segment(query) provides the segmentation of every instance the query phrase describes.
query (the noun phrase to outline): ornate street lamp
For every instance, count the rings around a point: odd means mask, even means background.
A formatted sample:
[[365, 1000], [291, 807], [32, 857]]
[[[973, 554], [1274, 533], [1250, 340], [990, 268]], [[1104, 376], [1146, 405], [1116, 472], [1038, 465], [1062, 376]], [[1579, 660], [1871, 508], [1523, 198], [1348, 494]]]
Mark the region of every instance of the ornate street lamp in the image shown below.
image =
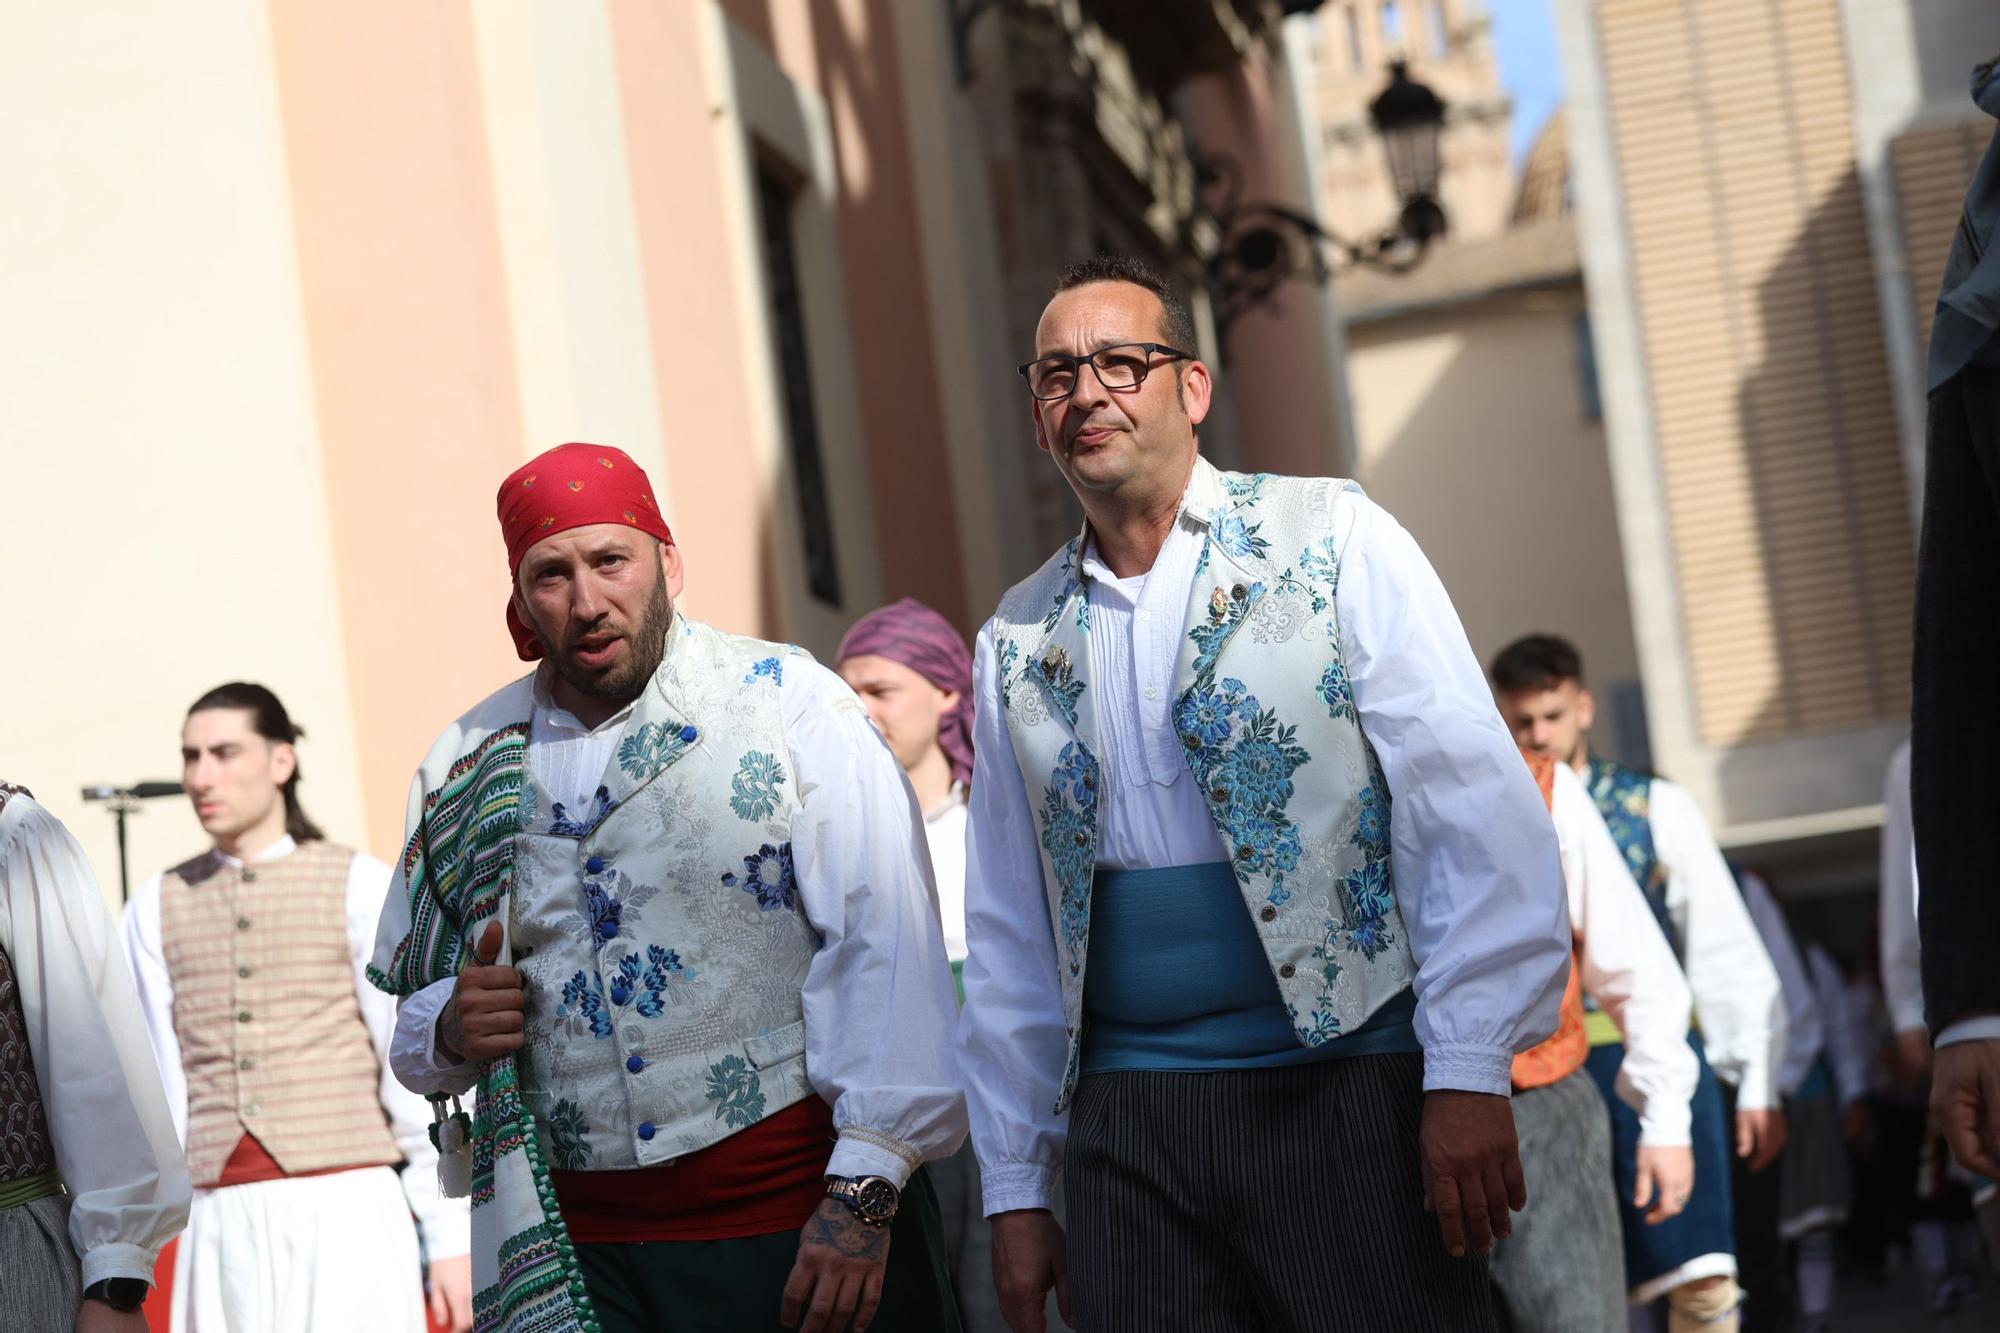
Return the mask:
[[1277, 288], [1297, 272], [1307, 269], [1321, 285], [1330, 280], [1337, 262], [1404, 272], [1420, 261], [1430, 243], [1447, 232], [1447, 219], [1436, 198], [1440, 168], [1439, 142], [1445, 117], [1445, 104], [1432, 90], [1410, 78], [1405, 61], [1391, 64], [1391, 82], [1370, 105], [1370, 118], [1383, 143], [1393, 185], [1401, 206], [1396, 226], [1359, 242], [1334, 235], [1309, 214], [1270, 201], [1241, 201], [1238, 164], [1226, 155], [1197, 156], [1197, 180], [1221, 240], [1206, 265], [1219, 336], [1238, 313], [1269, 300]]

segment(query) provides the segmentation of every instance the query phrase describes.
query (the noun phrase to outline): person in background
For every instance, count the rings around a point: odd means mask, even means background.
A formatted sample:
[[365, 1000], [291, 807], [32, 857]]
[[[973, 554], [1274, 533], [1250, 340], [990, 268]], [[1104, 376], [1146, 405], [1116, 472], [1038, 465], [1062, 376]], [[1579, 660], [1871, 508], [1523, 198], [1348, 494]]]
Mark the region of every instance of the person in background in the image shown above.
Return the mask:
[[1686, 1040], [1692, 1000], [1677, 961], [1575, 772], [1547, 755], [1526, 755], [1549, 808], [1561, 849], [1574, 942], [1572, 966], [1557, 1034], [1514, 1059], [1513, 1104], [1524, 1169], [1534, 1186], [1528, 1207], [1516, 1218], [1514, 1234], [1496, 1244], [1491, 1273], [1515, 1333], [1597, 1333], [1618, 1328], [1627, 1316], [1618, 1202], [1614, 1196], [1610, 1120], [1585, 1064], [1589, 1050], [1584, 996], [1623, 1033], [1627, 1049], [1616, 1090], [1641, 1118], [1635, 1202], [1653, 1225], [1679, 1214], [1691, 1196], [1694, 1179], [1689, 1106], [1699, 1079], [1699, 1066]]
[[[915, 599], [906, 598], [866, 615], [849, 630], [836, 652], [835, 670], [861, 698], [871, 720], [904, 770], [923, 816], [945, 945], [962, 1001], [965, 945], [965, 848], [968, 785], [972, 775], [972, 657], [962, 635], [942, 615]], [[944, 1238], [965, 1333], [1007, 1333], [993, 1281], [990, 1229], [983, 1210], [976, 1155], [969, 1144], [929, 1168], [943, 1214]]]
[[207, 692], [189, 708], [181, 736], [184, 787], [212, 847], [140, 886], [127, 909], [124, 937], [145, 1021], [196, 1188], [190, 1223], [178, 1246], [172, 1295], [174, 1329], [343, 1333], [356, 1328], [422, 1333], [427, 1315], [418, 1227], [422, 1226], [432, 1317], [462, 1333], [472, 1318], [466, 1204], [440, 1196], [425, 1104], [400, 1086], [387, 1067], [396, 1006], [368, 983], [365, 972], [389, 868], [377, 859], [327, 840], [299, 803], [298, 730], [278, 696], [261, 685], [233, 681]]
[[[1509, 1096], [1512, 1059], [1555, 1031], [1571, 946], [1559, 850], [1544, 804], [1498, 717], [1449, 598], [1413, 538], [1350, 481], [1222, 473], [1201, 456], [1197, 432], [1213, 400], [1211, 369], [1191, 352], [1192, 320], [1173, 287], [1141, 260], [1101, 256], [1065, 270], [1040, 320], [1023, 374], [1036, 438], [1085, 511], [1083, 531], [1003, 598], [975, 645], [976, 749], [968, 838], [968, 961], [959, 1046], [1003, 1306], [1018, 1333], [1039, 1333], [1052, 1285], [1084, 1333], [1244, 1327], [1486, 1330], [1493, 1319], [1484, 1255], [1527, 1201]], [[1061, 1177], [1069, 1233], [1049, 1211]]]
[[68, 830], [24, 789], [0, 782], [0, 1330], [41, 1333], [145, 1333], [144, 1305], [158, 1252], [187, 1222], [191, 1193], [188, 1174], [111, 918], [82, 850]]
[[964, 884], [967, 790], [972, 774], [972, 659], [963, 637], [938, 611], [907, 597], [867, 615], [850, 628], [836, 652], [835, 670], [862, 699], [871, 721], [901, 765], [923, 815], [946, 951], [962, 993], [962, 968], [966, 953]]
[[1522, 748], [1557, 758], [1584, 779], [1599, 813], [1685, 970], [1700, 1033], [1688, 1037], [1704, 1067], [1692, 1106], [1697, 1179], [1690, 1204], [1679, 1216], [1653, 1226], [1632, 1203], [1640, 1129], [1636, 1114], [1615, 1093], [1625, 1050], [1618, 1034], [1601, 1023], [1593, 1034], [1589, 1066], [1612, 1112], [1630, 1297], [1641, 1306], [1665, 1297], [1670, 1329], [1733, 1333], [1742, 1294], [1734, 1229], [1731, 1150], [1755, 1171], [1768, 1170], [1783, 1149], [1785, 1125], [1775, 1083], [1785, 1038], [1781, 985], [1726, 863], [1691, 797], [1676, 785], [1592, 754], [1588, 743], [1595, 712], [1580, 653], [1564, 638], [1535, 633], [1510, 644], [1495, 657], [1490, 672], [1505, 718]]
[[[1851, 1117], [1865, 1114], [1866, 1067], [1840, 1039], [1847, 1025], [1845, 993], [1837, 968], [1821, 950], [1819, 970], [1799, 948], [1767, 880], [1747, 868], [1737, 873], [1747, 907], [1779, 975], [1787, 1011], [1787, 1044], [1778, 1082], [1786, 1107], [1788, 1138], [1769, 1200], [1754, 1216], [1745, 1205], [1745, 1191], [1738, 1190], [1738, 1236], [1755, 1230], [1793, 1248], [1794, 1295], [1803, 1321], [1801, 1333], [1824, 1333], [1831, 1327], [1836, 1263], [1835, 1232], [1848, 1218], [1852, 1194], [1845, 1148], [1846, 1138], [1859, 1135]], [[1789, 1304], [1782, 1291], [1752, 1294], [1759, 1325], [1778, 1327]]]

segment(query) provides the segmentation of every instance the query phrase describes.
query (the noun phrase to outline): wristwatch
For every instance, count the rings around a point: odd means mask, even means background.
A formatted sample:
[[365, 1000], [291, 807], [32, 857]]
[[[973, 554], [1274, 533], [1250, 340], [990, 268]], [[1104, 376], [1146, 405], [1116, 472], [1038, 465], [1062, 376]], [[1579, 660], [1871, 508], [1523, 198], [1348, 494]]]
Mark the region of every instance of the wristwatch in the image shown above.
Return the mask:
[[885, 1226], [893, 1220], [899, 1208], [900, 1191], [890, 1180], [878, 1176], [850, 1177], [829, 1176], [827, 1186], [828, 1196], [845, 1204], [861, 1222], [874, 1226]]
[[150, 1291], [150, 1284], [140, 1279], [125, 1277], [116, 1277], [100, 1280], [90, 1285], [83, 1293], [84, 1299], [98, 1301], [121, 1313], [135, 1312], [142, 1307]]

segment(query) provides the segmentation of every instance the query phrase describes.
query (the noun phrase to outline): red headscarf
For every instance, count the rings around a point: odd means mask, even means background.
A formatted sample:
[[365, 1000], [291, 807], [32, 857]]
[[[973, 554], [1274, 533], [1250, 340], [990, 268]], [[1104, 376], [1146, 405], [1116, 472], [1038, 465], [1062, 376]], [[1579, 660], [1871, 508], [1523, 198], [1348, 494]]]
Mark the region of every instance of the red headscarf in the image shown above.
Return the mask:
[[[507, 549], [511, 582], [527, 552], [539, 541], [570, 529], [605, 523], [624, 523], [667, 543], [674, 542], [644, 471], [618, 448], [583, 443], [567, 443], [542, 453], [508, 476], [500, 487], [495, 504]], [[520, 658], [533, 662], [545, 653], [537, 634], [519, 617], [510, 594], [506, 620]]]

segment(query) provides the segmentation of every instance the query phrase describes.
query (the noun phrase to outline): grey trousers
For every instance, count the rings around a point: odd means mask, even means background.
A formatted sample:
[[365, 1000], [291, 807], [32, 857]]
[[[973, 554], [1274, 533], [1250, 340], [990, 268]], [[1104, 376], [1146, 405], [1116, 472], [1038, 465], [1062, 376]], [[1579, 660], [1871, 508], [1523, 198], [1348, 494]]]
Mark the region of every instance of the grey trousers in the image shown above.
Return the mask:
[[81, 1275], [78, 1260], [67, 1233], [70, 1198], [57, 1194], [0, 1211], [0, 1329], [10, 1333], [72, 1333], [81, 1302]]
[[1514, 1094], [1513, 1103], [1516, 1132], [1529, 1195], [1528, 1209], [1514, 1215], [1512, 1235], [1497, 1242], [1491, 1263], [1491, 1277], [1515, 1333], [1606, 1333], [1626, 1326], [1626, 1299], [1620, 1216], [1614, 1185], [1610, 1123], [1601, 1094], [1589, 1073], [1580, 1070], [1551, 1085]]
[[1418, 1136], [1422, 1105], [1422, 1056], [1415, 1053], [1351, 1057], [1286, 1068], [1203, 1073], [1123, 1072], [1084, 1077], [1071, 1110], [1064, 1174], [1072, 1304], [1079, 1333], [1380, 1333], [1384, 1330], [1485, 1333], [1493, 1327], [1485, 1260], [1449, 1258], [1434, 1218], [1423, 1211]]

